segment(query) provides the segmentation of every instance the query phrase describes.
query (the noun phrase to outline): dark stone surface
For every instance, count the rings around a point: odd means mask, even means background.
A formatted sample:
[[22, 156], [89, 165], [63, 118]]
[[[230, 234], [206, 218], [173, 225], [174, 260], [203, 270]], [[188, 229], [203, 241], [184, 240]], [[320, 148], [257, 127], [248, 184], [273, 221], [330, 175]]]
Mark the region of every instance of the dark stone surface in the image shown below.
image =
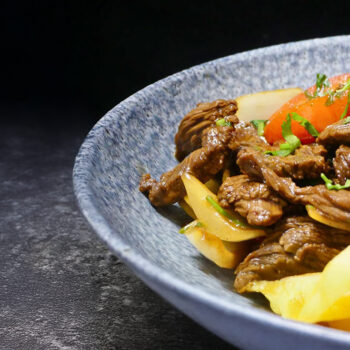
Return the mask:
[[135, 277], [98, 239], [79, 212], [73, 193], [71, 176], [74, 159], [80, 145], [90, 126], [56, 124], [51, 121], [59, 119], [59, 115], [49, 115], [40, 123], [26, 122], [16, 123], [16, 118], [10, 115], [8, 121], [1, 126], [0, 133], [0, 349], [62, 349], [66, 350], [85, 349], [175, 349], [189, 348], [194, 349], [229, 349], [233, 348], [208, 332], [174, 309]]

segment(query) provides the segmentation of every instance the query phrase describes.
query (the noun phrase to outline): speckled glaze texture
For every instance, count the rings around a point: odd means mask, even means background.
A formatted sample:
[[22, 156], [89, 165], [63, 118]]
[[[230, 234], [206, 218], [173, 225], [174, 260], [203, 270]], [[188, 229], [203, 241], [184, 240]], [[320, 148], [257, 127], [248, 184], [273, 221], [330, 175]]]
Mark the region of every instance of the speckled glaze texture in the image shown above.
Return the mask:
[[156, 178], [175, 165], [173, 140], [179, 120], [199, 102], [210, 101], [220, 98], [233, 98], [240, 95], [257, 91], [299, 86], [305, 88], [314, 81], [316, 73], [323, 72], [330, 76], [350, 71], [350, 36], [342, 36], [280, 45], [237, 54], [200, 65], [176, 74], [149, 86], [122, 102], [106, 114], [89, 133], [77, 157], [74, 172], [74, 188], [81, 210], [97, 233], [124, 262], [146, 283], [171, 303], [205, 327], [231, 343], [245, 349], [319, 349], [350, 349], [350, 334], [314, 325], [308, 325], [283, 319], [271, 313], [261, 299], [254, 299], [234, 293], [232, 289], [233, 272], [222, 270], [200, 256], [183, 235], [176, 233], [187, 218], [177, 206], [156, 210], [138, 190], [139, 176], [148, 171]]

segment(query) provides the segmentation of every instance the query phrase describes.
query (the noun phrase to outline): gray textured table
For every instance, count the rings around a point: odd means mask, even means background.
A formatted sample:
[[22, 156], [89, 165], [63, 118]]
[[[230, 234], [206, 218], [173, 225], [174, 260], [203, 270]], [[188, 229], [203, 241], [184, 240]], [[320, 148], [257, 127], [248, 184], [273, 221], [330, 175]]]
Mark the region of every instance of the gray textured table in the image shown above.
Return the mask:
[[60, 349], [64, 350], [93, 349], [233, 349], [228, 345], [208, 332], [174, 309], [140, 281], [115, 257], [106, 248], [88, 226], [77, 207], [73, 193], [71, 176], [75, 155], [90, 126], [70, 126], [68, 130], [64, 123], [55, 123], [51, 120], [59, 120], [59, 115], [48, 115], [45, 123], [17, 122], [15, 117], [9, 115], [8, 121], [0, 129], [0, 334], [0, 349]]

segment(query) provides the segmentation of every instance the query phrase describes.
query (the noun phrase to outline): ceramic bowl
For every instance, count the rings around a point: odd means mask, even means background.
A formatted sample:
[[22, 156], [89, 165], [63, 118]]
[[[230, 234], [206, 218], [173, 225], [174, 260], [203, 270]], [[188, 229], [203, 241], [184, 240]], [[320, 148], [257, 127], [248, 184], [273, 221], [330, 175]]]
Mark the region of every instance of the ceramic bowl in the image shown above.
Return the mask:
[[315, 325], [304, 324], [284, 319], [270, 312], [264, 300], [236, 294], [233, 290], [233, 273], [219, 268], [201, 256], [184, 235], [178, 234], [178, 229], [187, 219], [180, 208], [175, 205], [157, 210], [151, 206], [146, 197], [139, 192], [138, 186], [141, 175], [147, 171], [157, 178], [176, 164], [174, 157], [174, 137], [179, 121], [199, 102], [211, 101], [220, 98], [226, 99], [253, 92], [297, 86], [305, 88], [314, 82], [316, 73], [323, 72], [330, 76], [350, 71], [350, 36], [340, 36], [279, 45], [237, 54], [212, 61], [180, 72], [155, 83], [138, 92], [116, 106], [97, 123], [85, 140], [76, 159], [74, 170], [74, 188], [81, 210], [98, 235], [132, 271], [149, 286], [172, 304], [203, 326], [229, 342], [243, 349], [293, 350], [298, 349], [350, 349], [350, 334]]

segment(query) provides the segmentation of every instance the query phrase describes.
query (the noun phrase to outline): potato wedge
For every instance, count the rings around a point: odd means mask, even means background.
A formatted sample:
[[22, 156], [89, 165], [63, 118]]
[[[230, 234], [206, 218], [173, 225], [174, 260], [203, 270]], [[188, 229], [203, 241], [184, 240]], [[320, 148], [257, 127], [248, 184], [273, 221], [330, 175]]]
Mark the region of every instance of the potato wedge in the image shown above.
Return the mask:
[[231, 176], [230, 171], [227, 167], [223, 172], [222, 177], [222, 182], [224, 182], [227, 178]]
[[[350, 276], [349, 272], [350, 260], [350, 245], [329, 262], [321, 273], [308, 274], [288, 277], [277, 281], [258, 281], [250, 283], [247, 287], [247, 291], [263, 293], [270, 302], [272, 310], [284, 317], [306, 322], [312, 323], [321, 322], [330, 322], [331, 326], [333, 321], [349, 319], [350, 317]], [[342, 325], [339, 321], [338, 327]], [[345, 320], [343, 326], [345, 327]]]
[[350, 246], [349, 246], [329, 262], [321, 274], [320, 280], [315, 286], [314, 292], [312, 296], [303, 307], [299, 315], [299, 319], [308, 322], [329, 321], [350, 318], [350, 276], [349, 272], [350, 260]]
[[298, 319], [299, 314], [306, 301], [313, 292], [315, 284], [319, 281], [320, 273], [314, 273], [310, 274], [307, 274], [296, 276], [287, 277], [276, 281], [255, 281], [250, 283], [246, 288], [246, 292], [261, 292], [270, 302], [271, 309], [276, 313], [284, 317], [294, 319]]
[[204, 184], [190, 174], [184, 174], [182, 178], [187, 194], [184, 199], [193, 210], [198, 220], [204, 224], [207, 232], [223, 240], [233, 242], [238, 242], [247, 240], [265, 235], [264, 231], [248, 225], [239, 215], [230, 212], [231, 216], [235, 219], [235, 222], [220, 214], [217, 211], [206, 199], [208, 195], [216, 201], [217, 201], [216, 195], [209, 190]]
[[301, 93], [303, 91], [299, 88], [288, 88], [284, 89], [269, 91], [265, 91], [241, 96], [236, 99], [238, 106], [238, 110], [237, 115], [240, 120], [246, 121], [250, 121], [256, 119], [267, 119], [283, 105], [295, 96]]
[[179, 200], [179, 204], [186, 213], [188, 215], [195, 220], [196, 220], [196, 216], [191, 207], [187, 204], [185, 200], [181, 200], [180, 202]]
[[[212, 179], [205, 183], [205, 186], [212, 192], [216, 194], [217, 193], [220, 186], [220, 185], [216, 180]], [[180, 202], [179, 200], [179, 204], [188, 215], [195, 220], [196, 220], [196, 218], [195, 214], [192, 209], [186, 202], [185, 200], [181, 200]], [[227, 168], [226, 170], [228, 170]]]
[[220, 186], [220, 185], [217, 180], [212, 179], [208, 181], [205, 184], [206, 187], [212, 192], [216, 194], [217, 194], [218, 190]]
[[247, 246], [244, 242], [242, 243], [236, 243], [230, 242], [229, 247], [223, 243], [220, 239], [213, 235], [205, 231], [205, 228], [195, 226], [198, 221], [194, 221], [192, 226], [191, 224], [186, 230], [185, 234], [189, 241], [197, 248], [200, 253], [220, 267], [230, 269], [236, 267], [248, 252], [247, 250]]
[[328, 226], [334, 227], [335, 228], [342, 229], [348, 231], [350, 231], [350, 224], [340, 221], [335, 221], [330, 219], [325, 216], [319, 211], [314, 207], [311, 205], [306, 205], [306, 209], [309, 216], [316, 221], [317, 221]]
[[339, 320], [333, 321], [332, 321], [328, 323], [330, 327], [341, 330], [350, 332], [350, 318], [346, 319]]

